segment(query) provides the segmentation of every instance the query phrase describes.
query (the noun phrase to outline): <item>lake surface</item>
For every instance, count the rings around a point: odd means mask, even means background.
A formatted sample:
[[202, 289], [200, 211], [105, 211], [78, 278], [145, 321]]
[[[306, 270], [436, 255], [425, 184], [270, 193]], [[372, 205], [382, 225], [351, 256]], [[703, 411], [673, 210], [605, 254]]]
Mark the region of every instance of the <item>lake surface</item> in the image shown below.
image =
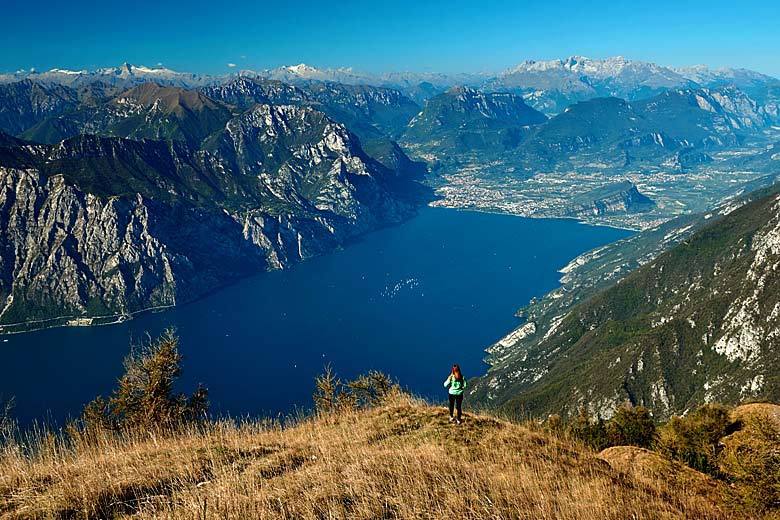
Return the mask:
[[15, 396], [14, 416], [24, 425], [40, 418], [58, 422], [77, 414], [93, 396], [111, 394], [131, 344], [159, 334], [167, 327], [176, 326], [184, 359], [179, 388], [189, 393], [199, 381], [209, 387], [212, 412], [236, 416], [288, 414], [298, 408], [310, 408], [315, 377], [327, 362], [345, 379], [375, 368], [388, 373], [417, 394], [436, 399], [445, 398], [442, 383], [454, 362], [460, 363], [466, 377], [484, 374], [483, 350], [520, 323], [513, 313], [533, 297], [545, 294], [558, 285], [559, 269], [582, 252], [632, 234], [626, 230], [582, 225], [572, 220], [536, 219], [427, 207], [419, 216], [402, 225], [370, 234], [341, 251], [302, 263], [289, 270], [262, 274], [242, 281], [198, 301], [163, 312], [146, 314], [123, 324], [90, 328], [58, 328], [20, 335], [0, 336], [0, 397]]

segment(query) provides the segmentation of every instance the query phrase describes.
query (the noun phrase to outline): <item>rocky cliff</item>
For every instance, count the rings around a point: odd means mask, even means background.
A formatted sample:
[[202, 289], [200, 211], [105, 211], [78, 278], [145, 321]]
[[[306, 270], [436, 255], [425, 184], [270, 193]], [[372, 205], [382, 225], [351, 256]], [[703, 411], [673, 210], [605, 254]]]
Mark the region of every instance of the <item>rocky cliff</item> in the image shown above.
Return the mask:
[[[196, 298], [233, 279], [266, 269], [282, 268], [332, 249], [351, 237], [411, 216], [422, 192], [406, 172], [389, 170], [366, 154], [350, 130], [311, 107], [256, 105], [229, 120], [195, 148], [189, 136], [167, 141], [79, 135], [53, 145], [40, 145], [5, 136], [0, 141], [0, 299], [3, 305], [0, 318], [6, 332], [54, 325], [97, 323], [121, 319], [141, 310], [172, 305]], [[166, 109], [173, 115], [183, 103], [209, 110], [196, 95], [178, 93]], [[163, 111], [166, 98], [151, 103]]]
[[562, 216], [579, 217], [617, 213], [636, 213], [650, 210], [655, 205], [652, 200], [638, 191], [637, 187], [629, 181], [625, 181], [589, 191], [572, 198], [568, 205], [563, 209]]

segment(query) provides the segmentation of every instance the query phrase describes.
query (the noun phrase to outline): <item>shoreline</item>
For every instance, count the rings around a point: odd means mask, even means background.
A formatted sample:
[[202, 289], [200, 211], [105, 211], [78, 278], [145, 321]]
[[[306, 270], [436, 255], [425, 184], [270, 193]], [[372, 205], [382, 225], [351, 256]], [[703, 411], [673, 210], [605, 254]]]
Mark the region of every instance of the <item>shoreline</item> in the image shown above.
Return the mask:
[[[126, 322], [141, 314], [152, 312], [161, 312], [175, 307], [177, 305], [173, 304], [147, 308], [138, 310], [123, 314], [119, 314], [104, 316], [80, 316], [58, 317], [28, 322], [19, 322], [11, 324], [4, 324], [0, 325], [0, 337], [34, 332], [56, 328], [67, 327], [94, 327], [112, 325]], [[41, 322], [54, 322], [41, 325], [31, 325]], [[7, 330], [15, 326], [17, 330]]]
[[510, 216], [520, 218], [539, 220], [572, 220], [582, 225], [610, 228], [638, 233], [645, 230], [632, 227], [595, 222], [576, 217], [568, 216], [544, 215], [521, 215], [496, 209], [491, 209], [475, 207], [434, 205], [429, 204], [427, 207], [435, 209], [448, 209], [460, 211], [470, 211], [490, 214]]
[[496, 210], [492, 210], [481, 208], [444, 206], [427, 203], [419, 208], [416, 214], [401, 222], [389, 224], [351, 238], [327, 253], [308, 258], [289, 266], [269, 269], [248, 275], [217, 286], [197, 297], [180, 303], [146, 308], [126, 313], [103, 316], [62, 316], [26, 322], [19, 322], [11, 324], [0, 324], [0, 338], [58, 328], [71, 327], [95, 327], [115, 325], [129, 321], [144, 313], [162, 312], [197, 301], [225, 288], [248, 278], [291, 268], [310, 259], [328, 255], [347, 247], [355, 240], [359, 240], [364, 236], [388, 227], [392, 227], [405, 224], [418, 216], [420, 210], [441, 209], [465, 212], [473, 212], [536, 220], [570, 220], [582, 225], [615, 229], [625, 231], [640, 232], [632, 228], [589, 222], [576, 217], [558, 216], [527, 216]]

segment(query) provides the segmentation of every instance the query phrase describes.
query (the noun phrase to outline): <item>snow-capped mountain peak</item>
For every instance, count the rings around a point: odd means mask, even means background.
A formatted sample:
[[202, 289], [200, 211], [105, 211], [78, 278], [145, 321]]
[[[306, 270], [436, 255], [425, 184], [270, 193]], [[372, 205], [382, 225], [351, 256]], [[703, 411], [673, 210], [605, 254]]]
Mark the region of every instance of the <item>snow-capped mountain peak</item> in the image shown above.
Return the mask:
[[48, 71], [48, 72], [53, 74], [57, 74], [74, 75], [88, 74], [87, 70], [74, 71], [65, 69], [54, 68]]
[[319, 69], [308, 65], [304, 63], [300, 63], [300, 64], [292, 66], [283, 66], [282, 68], [295, 74], [297, 74], [302, 76], [310, 74], [318, 73]]

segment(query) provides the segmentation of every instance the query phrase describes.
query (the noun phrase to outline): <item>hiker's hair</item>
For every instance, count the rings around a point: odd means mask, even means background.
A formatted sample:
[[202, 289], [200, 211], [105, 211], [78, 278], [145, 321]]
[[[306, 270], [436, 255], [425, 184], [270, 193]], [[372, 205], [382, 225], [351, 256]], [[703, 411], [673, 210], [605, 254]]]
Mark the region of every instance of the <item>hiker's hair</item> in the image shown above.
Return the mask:
[[461, 372], [460, 368], [458, 364], [454, 364], [452, 370], [452, 375], [454, 375], [456, 380], [461, 382], [464, 378]]

